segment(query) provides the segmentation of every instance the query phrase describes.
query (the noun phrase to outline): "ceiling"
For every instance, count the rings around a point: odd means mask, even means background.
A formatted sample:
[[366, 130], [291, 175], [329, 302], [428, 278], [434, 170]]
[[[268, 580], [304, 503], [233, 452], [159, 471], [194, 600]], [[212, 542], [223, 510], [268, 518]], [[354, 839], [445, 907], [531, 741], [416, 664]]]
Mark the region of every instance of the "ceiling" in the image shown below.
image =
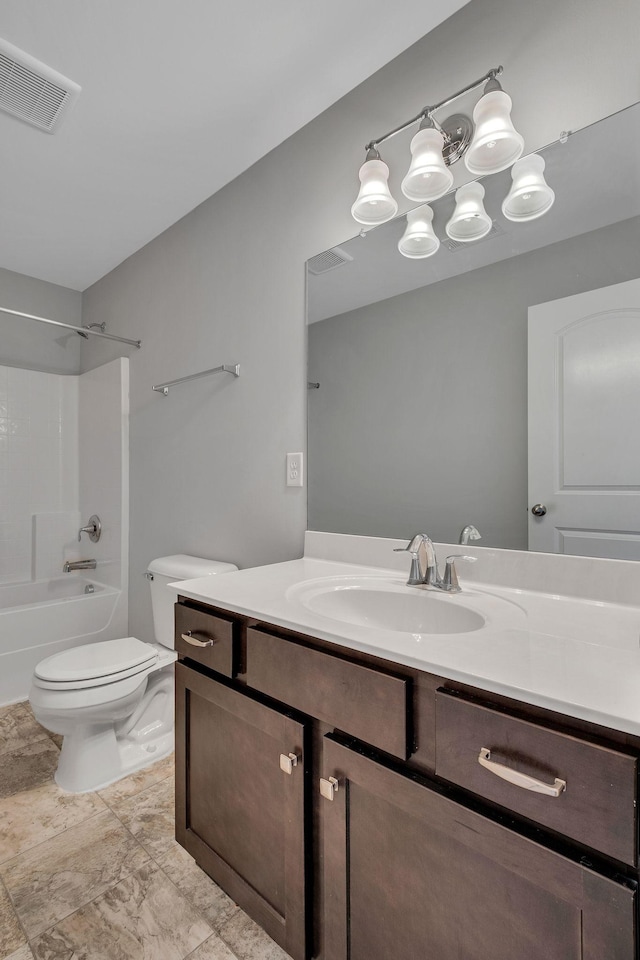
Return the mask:
[[2, 174], [0, 181], [0, 267], [82, 291], [239, 174], [467, 2], [463, 0], [403, 0], [401, 13], [385, 0], [323, 0], [319, 7], [303, 0], [235, 0], [231, 3], [220, 0], [89, 0], [1, 0], [0, 36], [82, 86], [79, 102], [52, 136], [1, 112]]

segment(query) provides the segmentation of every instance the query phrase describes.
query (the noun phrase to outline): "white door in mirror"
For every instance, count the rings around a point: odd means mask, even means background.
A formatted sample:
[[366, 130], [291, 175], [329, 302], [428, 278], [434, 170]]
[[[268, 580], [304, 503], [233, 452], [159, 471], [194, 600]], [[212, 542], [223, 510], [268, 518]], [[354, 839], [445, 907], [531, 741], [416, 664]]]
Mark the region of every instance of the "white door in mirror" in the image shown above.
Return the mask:
[[303, 452], [297, 453], [288, 453], [286, 459], [286, 480], [287, 486], [303, 487]]
[[635, 560], [640, 560], [640, 446], [637, 439], [640, 404], [640, 278], [531, 307], [529, 311], [529, 548], [538, 551]]

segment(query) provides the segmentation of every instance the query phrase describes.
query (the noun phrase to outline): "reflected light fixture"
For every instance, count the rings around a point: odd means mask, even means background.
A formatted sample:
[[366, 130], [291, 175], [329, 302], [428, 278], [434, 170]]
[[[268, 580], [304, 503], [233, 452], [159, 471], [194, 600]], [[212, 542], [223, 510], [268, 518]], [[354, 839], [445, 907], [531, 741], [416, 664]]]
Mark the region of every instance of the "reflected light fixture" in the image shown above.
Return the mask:
[[515, 130], [511, 118], [512, 99], [504, 91], [495, 76], [486, 83], [484, 94], [474, 108], [473, 117], [475, 128], [472, 140], [464, 158], [465, 165], [470, 172], [476, 175], [484, 175], [496, 173], [508, 168], [522, 155], [524, 147], [523, 137]]
[[436, 200], [446, 194], [452, 186], [454, 178], [444, 159], [443, 152], [445, 144], [445, 136], [435, 125], [431, 117], [427, 116], [423, 118], [418, 131], [412, 139], [410, 147], [412, 158], [409, 169], [402, 182], [401, 187], [403, 194], [409, 199], [420, 202]]
[[423, 259], [431, 256], [437, 252], [440, 246], [440, 240], [435, 234], [432, 226], [433, 216], [433, 211], [427, 204], [410, 211], [407, 215], [407, 225], [404, 233], [398, 243], [398, 250], [404, 256], [410, 259]]
[[453, 215], [446, 225], [446, 233], [451, 240], [465, 243], [480, 239], [488, 234], [492, 227], [492, 220], [486, 212], [483, 202], [485, 191], [483, 185], [477, 182], [473, 182], [461, 186], [455, 193], [456, 206]]
[[361, 184], [358, 196], [351, 209], [352, 216], [359, 223], [370, 226], [382, 224], [393, 218], [397, 214], [398, 206], [391, 194], [388, 185], [389, 169], [386, 163], [382, 160], [378, 151], [374, 145], [370, 145], [367, 151], [366, 159], [359, 172], [359, 177]]
[[545, 160], [536, 153], [517, 161], [513, 166], [511, 173], [513, 182], [509, 193], [502, 204], [502, 213], [508, 219], [515, 222], [523, 222], [533, 220], [544, 215], [552, 206], [555, 200], [555, 194], [544, 178]]

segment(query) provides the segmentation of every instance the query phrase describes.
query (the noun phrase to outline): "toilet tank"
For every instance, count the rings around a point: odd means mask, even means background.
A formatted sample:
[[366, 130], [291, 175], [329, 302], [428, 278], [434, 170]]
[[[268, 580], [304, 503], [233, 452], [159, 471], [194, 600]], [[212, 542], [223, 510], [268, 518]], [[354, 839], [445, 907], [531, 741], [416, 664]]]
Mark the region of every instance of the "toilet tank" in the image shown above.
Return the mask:
[[148, 565], [147, 576], [150, 583], [151, 591], [155, 638], [156, 642], [170, 648], [175, 647], [174, 624], [174, 608], [176, 597], [175, 593], [166, 588], [172, 582], [234, 571], [238, 569], [234, 564], [179, 554], [155, 559]]

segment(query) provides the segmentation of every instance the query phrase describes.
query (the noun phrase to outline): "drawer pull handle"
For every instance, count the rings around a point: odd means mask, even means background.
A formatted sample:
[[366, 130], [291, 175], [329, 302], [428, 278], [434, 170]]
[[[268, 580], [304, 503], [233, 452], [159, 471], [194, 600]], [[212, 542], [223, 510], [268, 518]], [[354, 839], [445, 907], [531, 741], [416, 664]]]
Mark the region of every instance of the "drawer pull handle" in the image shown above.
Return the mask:
[[181, 634], [182, 640], [196, 647], [208, 647], [213, 646], [215, 640], [209, 637], [205, 640], [200, 640], [193, 636], [191, 629], [186, 631], [187, 632]]
[[478, 763], [495, 775], [515, 785], [527, 790], [549, 796], [558, 797], [566, 788], [566, 781], [556, 778], [553, 784], [549, 784], [491, 760], [491, 754], [489, 749], [482, 747], [478, 757]]
[[333, 777], [326, 778], [320, 778], [320, 794], [325, 798], [331, 801], [333, 801], [336, 794], [339, 788], [339, 782], [337, 778]]
[[293, 770], [298, 764], [298, 759], [297, 755], [293, 753], [289, 753], [288, 755], [280, 754], [280, 769], [289, 775], [293, 774]]

